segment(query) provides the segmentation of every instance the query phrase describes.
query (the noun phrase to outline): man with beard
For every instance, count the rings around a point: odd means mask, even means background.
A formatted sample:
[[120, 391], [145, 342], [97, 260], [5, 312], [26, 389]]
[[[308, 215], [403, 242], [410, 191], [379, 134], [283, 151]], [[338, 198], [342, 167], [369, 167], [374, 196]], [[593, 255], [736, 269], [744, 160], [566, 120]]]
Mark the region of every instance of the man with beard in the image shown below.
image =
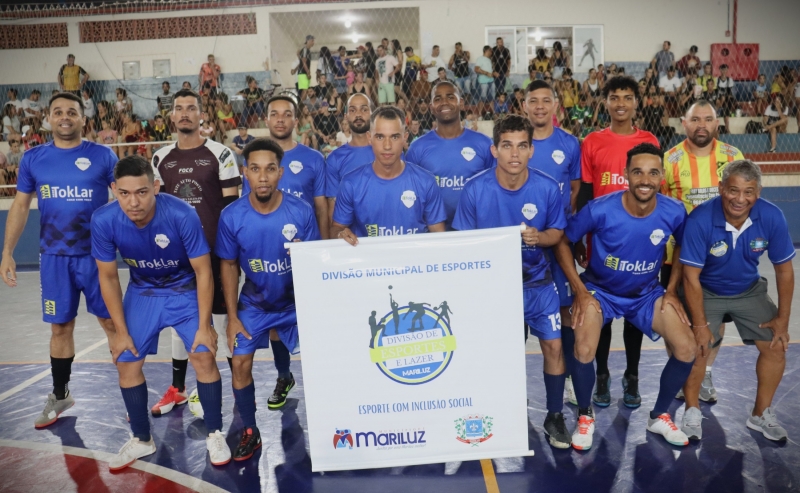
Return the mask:
[[[281, 164], [285, 157], [281, 144], [269, 139], [259, 138], [248, 144], [243, 152], [247, 164], [245, 176], [252, 190], [221, 213], [215, 252], [221, 258], [223, 288], [229, 316], [226, 344], [233, 355], [232, 380], [234, 395], [244, 430], [233, 456], [234, 461], [249, 459], [262, 442], [256, 423], [256, 399], [252, 368], [255, 350], [272, 345], [279, 377], [275, 392], [268, 400], [268, 407], [272, 409], [284, 406], [287, 395], [295, 383], [290, 370], [290, 353], [298, 349], [298, 336], [289, 251], [284, 246], [285, 241], [312, 241], [320, 238], [313, 210], [306, 201], [279, 189], [279, 183], [287, 171]], [[239, 297], [239, 268], [245, 273], [245, 282]], [[283, 351], [275, 352], [275, 345], [280, 345]], [[278, 270], [276, 275], [273, 270], [276, 265]]]
[[[688, 109], [682, 122], [687, 138], [682, 142], [665, 153], [664, 163], [665, 171], [665, 181], [662, 185], [661, 193], [683, 202], [687, 213], [691, 213], [698, 205], [719, 195], [719, 187], [723, 171], [730, 162], [744, 159], [743, 154], [737, 148], [716, 139], [719, 122], [714, 106], [705, 100], [700, 100]], [[683, 417], [684, 426], [688, 422], [692, 428], [698, 428], [702, 415], [699, 408], [697, 383], [700, 383], [699, 392], [699, 400], [706, 402], [716, 402], [717, 396], [712, 379], [711, 368], [719, 350], [719, 343], [724, 335], [725, 323], [733, 321], [727, 315], [719, 329], [720, 338], [717, 344], [708, 351], [702, 382], [697, 382], [692, 378], [687, 382], [690, 392], [686, 401], [687, 410]], [[667, 246], [667, 256], [661, 271], [662, 286], [667, 284], [671, 274], [673, 253], [672, 241]], [[683, 398], [683, 390], [677, 396]]]
[[[297, 142], [292, 137], [292, 132], [295, 127], [297, 119], [297, 107], [295, 101], [287, 96], [275, 96], [267, 102], [267, 115], [266, 122], [270, 132], [270, 138], [279, 144], [284, 152], [284, 158], [281, 165], [285, 169], [279, 184], [281, 190], [286, 193], [291, 194], [305, 201], [314, 209], [321, 234], [323, 239], [327, 239], [328, 227], [328, 205], [325, 194], [325, 160], [321, 153]], [[243, 185], [242, 196], [250, 192], [249, 180], [245, 180]]]
[[[594, 376], [593, 361], [604, 324], [618, 317], [625, 317], [653, 340], [664, 338], [672, 353], [661, 375], [659, 393], [648, 421], [647, 430], [664, 436], [669, 443], [678, 446], [688, 445], [688, 437], [673, 424], [669, 411], [669, 405], [690, 374], [695, 358], [696, 344], [685, 313], [677, 296], [677, 289], [682, 273], [679, 264], [675, 266], [667, 290], [659, 285], [658, 276], [666, 242], [671, 234], [676, 238], [676, 251], [680, 251], [686, 212], [681, 203], [657, 192], [663, 179], [663, 152], [654, 145], [645, 142], [628, 151], [624, 177], [631, 184], [628, 190], [615, 192], [591, 201], [569, 221], [564, 238], [556, 247], [556, 256], [572, 286], [575, 297], [572, 314], [575, 334], [574, 358], [567, 358], [578, 403], [578, 425], [572, 437], [573, 448], [587, 451], [592, 445], [592, 437], [595, 427], [591, 399]], [[578, 275], [568, 241], [577, 242], [586, 234], [592, 234], [592, 254], [585, 272]]]
[[454, 83], [447, 81], [437, 84], [431, 91], [431, 109], [437, 123], [436, 129], [428, 132], [411, 143], [405, 159], [433, 173], [439, 186], [447, 215], [445, 224], [449, 229], [453, 220], [460, 196], [465, 184], [470, 178], [486, 169], [491, 168], [496, 162], [491, 152], [492, 140], [480, 133], [463, 127], [460, 116], [462, 101], [460, 91]]
[[[171, 118], [178, 132], [178, 142], [159, 149], [153, 156], [152, 166], [164, 192], [177, 197], [194, 207], [199, 216], [207, 242], [212, 249], [211, 260], [214, 283], [214, 296], [212, 308], [213, 325], [219, 334], [225, 334], [226, 318], [226, 307], [221, 287], [219, 258], [213, 254], [219, 218], [223, 208], [238, 198], [238, 187], [241, 182], [233, 151], [222, 144], [203, 138], [200, 134], [200, 123], [202, 112], [201, 96], [190, 90], [183, 89], [175, 93]], [[186, 392], [185, 383], [188, 355], [177, 332], [172, 329], [173, 382], [159, 402], [152, 407], [151, 411], [154, 416], [165, 414], [171, 411], [175, 405], [180, 405], [190, 400], [190, 409], [202, 417], [202, 408], [195, 389], [190, 397]], [[231, 366], [231, 356], [222, 345], [221, 349]]]
[[113, 151], [101, 145], [80, 139], [85, 122], [82, 98], [71, 93], [57, 93], [48, 101], [49, 117], [53, 130], [53, 141], [23, 153], [18, 172], [17, 193], [9, 211], [6, 225], [0, 275], [9, 287], [16, 287], [16, 266], [12, 254], [22, 234], [33, 197], [37, 197], [40, 214], [40, 269], [43, 322], [51, 324], [50, 351], [53, 392], [48, 396], [45, 408], [35, 421], [35, 428], [42, 428], [54, 423], [63, 412], [74, 405], [75, 401], [68, 388], [75, 351], [73, 334], [81, 290], [85, 297], [88, 312], [96, 316], [108, 338], [109, 348], [114, 340], [115, 328], [101, 295], [97, 267], [91, 255], [90, 219], [93, 212], [108, 202], [108, 188], [114, 181], [114, 166], [118, 160]]
[[330, 219], [332, 216], [340, 183], [346, 174], [362, 166], [373, 162], [375, 158], [368, 133], [370, 129], [370, 119], [373, 108], [373, 104], [369, 97], [363, 94], [354, 94], [347, 100], [346, 118], [350, 126], [352, 137], [351, 141], [333, 151], [327, 158], [326, 167], [326, 195], [328, 199], [328, 208]]

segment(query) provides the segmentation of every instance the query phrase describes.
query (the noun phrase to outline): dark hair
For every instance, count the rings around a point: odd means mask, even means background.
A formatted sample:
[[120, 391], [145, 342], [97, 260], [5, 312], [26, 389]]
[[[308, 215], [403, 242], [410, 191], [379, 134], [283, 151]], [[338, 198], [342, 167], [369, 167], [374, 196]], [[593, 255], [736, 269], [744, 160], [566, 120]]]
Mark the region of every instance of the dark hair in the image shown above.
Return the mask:
[[543, 80], [535, 80], [528, 84], [528, 85], [525, 89], [525, 94], [526, 98], [529, 93], [539, 89], [547, 89], [551, 91], [554, 97], [556, 96], [556, 93], [552, 86]]
[[395, 55], [399, 52], [402, 52], [402, 46], [399, 41], [400, 40], [394, 39], [392, 40], [391, 41], [390, 45], [392, 48], [392, 54]]
[[127, 95], [127, 91], [123, 88], [117, 88], [115, 92], [118, 94], [120, 94], [124, 97], [128, 96]]
[[154, 120], [161, 119], [163, 119], [163, 115], [159, 113], [154, 116]]
[[486, 50], [492, 50], [492, 47], [488, 45], [485, 45], [483, 48], [483, 50], [484, 54]]
[[164, 81], [163, 83], [162, 81], [162, 86], [166, 84], [169, 87], [171, 87], [170, 83], [168, 81]]
[[456, 41], [455, 46], [463, 46], [461, 42], [459, 42], [461, 41], [457, 42]]
[[242, 152], [242, 155], [245, 161], [249, 161], [250, 154], [259, 151], [267, 151], [272, 152], [276, 155], [279, 166], [285, 153], [278, 143], [269, 138], [256, 138], [245, 146]]
[[10, 88], [9, 87], [8, 92], [11, 92], [16, 98], [18, 95], [18, 93], [16, 89], [14, 88]]
[[198, 106], [202, 105], [202, 100], [200, 95], [194, 91], [190, 89], [181, 89], [173, 95], [173, 101], [175, 101], [181, 97], [192, 97], [196, 98]]
[[274, 96], [270, 98], [267, 102], [265, 107], [268, 114], [270, 104], [276, 101], [286, 101], [290, 103], [293, 109], [295, 117], [297, 116], [298, 112], [297, 103], [292, 97], [284, 95], [277, 95], [279, 96]]
[[431, 101], [434, 99], [436, 90], [439, 86], [448, 85], [454, 88], [456, 94], [459, 99], [463, 98], [462, 97], [462, 93], [459, 87], [450, 80], [442, 80], [437, 82], [432, 85], [431, 94]]
[[727, 64], [723, 64], [719, 66], [720, 70], [724, 69], [728, 69], [728, 65]]
[[541, 59], [546, 58], [546, 53], [544, 49], [542, 48], [538, 48], [536, 51], [536, 58]]
[[671, 47], [671, 42], [668, 40], [663, 41], [666, 43]]
[[440, 72], [446, 72], [446, 69], [443, 67], [439, 67], [437, 71], [437, 75]]
[[433, 45], [432, 49], [440, 48], [439, 47], [439, 45]]
[[620, 76], [618, 75], [608, 79], [602, 90], [603, 98], [607, 98], [612, 93], [618, 90], [622, 90], [629, 89], [638, 99], [639, 93], [639, 89], [638, 84], [634, 78], [630, 76]]
[[563, 47], [561, 43], [559, 41], [555, 41], [553, 45], [553, 51], [563, 51]]
[[[91, 88], [85, 87], [81, 89], [83, 90], [82, 91], [87, 93], [91, 99], [92, 95], [93, 97], [93, 92]], [[37, 94], [40, 94], [38, 93], [40, 92], [36, 91]]]
[[114, 177], [116, 181], [123, 177], [130, 176], [135, 177], [146, 176], [151, 184], [154, 180], [154, 173], [153, 168], [149, 162], [142, 156], [134, 154], [123, 158], [116, 163], [114, 170]]
[[653, 144], [649, 143], [641, 143], [630, 149], [627, 153], [626, 168], [629, 168], [633, 157], [638, 155], [647, 154], [657, 156], [663, 168], [663, 162], [664, 154], [661, 148]]
[[503, 40], [503, 38], [499, 36], [496, 38], [496, 42], [498, 40]]
[[375, 110], [370, 117], [371, 128], [374, 129], [375, 121], [379, 118], [389, 120], [399, 120], [401, 124], [401, 128], [405, 129], [405, 112], [404, 112], [395, 106], [382, 106]]
[[509, 114], [497, 120], [495, 123], [493, 131], [493, 143], [496, 147], [499, 144], [502, 134], [511, 132], [522, 131], [527, 132], [529, 143], [532, 139], [533, 135], [533, 127], [529, 120], [521, 115]]
[[696, 52], [698, 51], [698, 47], [696, 45], [692, 45], [690, 48], [690, 52]]
[[82, 99], [74, 93], [66, 92], [59, 92], [51, 97], [48, 103], [48, 107], [51, 108], [54, 101], [58, 99], [65, 99], [73, 101], [78, 103], [80, 113], [83, 117], [84, 113], [84, 108]]

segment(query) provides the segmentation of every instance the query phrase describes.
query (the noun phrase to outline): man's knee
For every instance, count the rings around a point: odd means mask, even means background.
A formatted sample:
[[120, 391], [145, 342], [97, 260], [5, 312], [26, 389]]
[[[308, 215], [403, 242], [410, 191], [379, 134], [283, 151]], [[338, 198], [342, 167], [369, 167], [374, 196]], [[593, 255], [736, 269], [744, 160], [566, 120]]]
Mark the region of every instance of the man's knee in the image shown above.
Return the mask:
[[596, 344], [592, 344], [584, 338], [577, 338], [575, 344], [574, 351], [574, 355], [576, 359], [580, 362], [584, 364], [589, 363], [594, 359], [596, 351]]
[[191, 363], [198, 375], [203, 374], [207, 375], [213, 373], [217, 369], [215, 357], [209, 352], [202, 352], [200, 353], [192, 353], [190, 356]]
[[541, 339], [539, 341], [545, 361], [552, 361], [554, 362], [560, 360], [563, 356], [561, 339], [560, 338], [556, 339], [545, 340]]
[[673, 356], [680, 361], [686, 362], [695, 361], [697, 354], [697, 346], [693, 337], [689, 334], [681, 334], [681, 336], [675, 338], [675, 340], [671, 342], [673, 352]]
[[771, 349], [770, 346], [771, 341], [763, 341], [757, 344], [761, 357], [765, 358], [771, 362], [781, 364], [785, 364], [786, 354], [783, 349], [783, 345], [779, 343], [774, 344], [774, 345]]
[[52, 336], [57, 338], [68, 337], [72, 337], [74, 331], [74, 327], [75, 321], [73, 320], [67, 323], [59, 324], [55, 323], [51, 324]]

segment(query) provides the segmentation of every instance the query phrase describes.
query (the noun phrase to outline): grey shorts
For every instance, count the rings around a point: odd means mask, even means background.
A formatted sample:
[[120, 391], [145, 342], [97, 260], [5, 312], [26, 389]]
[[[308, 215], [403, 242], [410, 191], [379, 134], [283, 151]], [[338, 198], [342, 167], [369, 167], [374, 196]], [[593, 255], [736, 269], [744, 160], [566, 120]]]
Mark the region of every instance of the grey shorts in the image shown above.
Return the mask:
[[752, 345], [756, 341], [772, 341], [773, 333], [770, 329], [757, 327], [762, 323], [768, 322], [776, 316], [778, 311], [777, 307], [768, 294], [766, 279], [762, 277], [749, 288], [740, 294], [728, 296], [719, 296], [703, 288], [705, 316], [713, 337], [712, 345], [717, 346], [721, 341], [719, 329], [724, 317], [728, 314], [732, 319], [744, 343]]

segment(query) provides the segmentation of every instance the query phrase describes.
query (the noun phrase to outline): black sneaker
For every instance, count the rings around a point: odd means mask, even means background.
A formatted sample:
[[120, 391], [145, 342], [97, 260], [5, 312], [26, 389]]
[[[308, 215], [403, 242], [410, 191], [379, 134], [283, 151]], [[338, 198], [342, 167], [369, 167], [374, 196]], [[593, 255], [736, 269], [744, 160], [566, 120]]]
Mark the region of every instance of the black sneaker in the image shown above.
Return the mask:
[[610, 374], [598, 374], [596, 377], [596, 390], [592, 398], [593, 402], [600, 407], [607, 407], [610, 405], [611, 397], [609, 387], [609, 382]]
[[566, 427], [564, 415], [561, 413], [548, 413], [544, 425], [544, 432], [548, 435], [550, 445], [559, 449], [566, 449], [570, 448], [572, 442], [572, 438]]
[[289, 392], [295, 385], [295, 381], [292, 374], [288, 379], [282, 378], [278, 378], [277, 381], [276, 386], [273, 393], [268, 400], [268, 409], [276, 409], [281, 407], [286, 403], [286, 399]]
[[240, 442], [235, 451], [233, 457], [233, 461], [241, 461], [249, 459], [257, 449], [261, 447], [262, 443], [259, 430], [256, 428], [246, 428], [243, 432]]
[[641, 397], [638, 390], [638, 376], [630, 375], [628, 376], [623, 376], [622, 381], [622, 385], [624, 393], [623, 400], [624, 405], [629, 408], [638, 408], [641, 404]]

